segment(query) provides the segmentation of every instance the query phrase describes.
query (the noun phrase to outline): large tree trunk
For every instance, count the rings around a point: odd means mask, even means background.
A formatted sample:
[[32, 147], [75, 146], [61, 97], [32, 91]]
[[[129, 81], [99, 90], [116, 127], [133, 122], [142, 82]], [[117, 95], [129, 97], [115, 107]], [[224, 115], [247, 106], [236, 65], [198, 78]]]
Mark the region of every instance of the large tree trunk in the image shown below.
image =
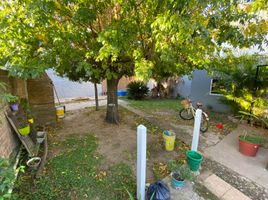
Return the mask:
[[95, 106], [97, 112], [99, 110], [99, 106], [98, 95], [97, 83], [94, 83], [94, 87], [95, 97]]
[[110, 79], [112, 80], [107, 80], [107, 104], [106, 121], [109, 123], [113, 123], [117, 124], [119, 122], [118, 107], [118, 106], [117, 87], [119, 79]]

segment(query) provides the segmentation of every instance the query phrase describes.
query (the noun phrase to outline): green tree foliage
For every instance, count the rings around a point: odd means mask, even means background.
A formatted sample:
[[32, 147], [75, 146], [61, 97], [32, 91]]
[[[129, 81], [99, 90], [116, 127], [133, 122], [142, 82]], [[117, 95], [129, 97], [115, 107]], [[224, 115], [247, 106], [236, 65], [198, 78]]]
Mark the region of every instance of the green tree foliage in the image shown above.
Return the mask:
[[256, 75], [257, 66], [263, 58], [256, 56], [245, 56], [235, 57], [231, 58], [229, 54], [225, 59], [224, 57], [225, 62], [218, 63], [216, 75], [222, 77], [225, 82], [226, 86], [224, 91], [221, 91], [224, 93], [227, 100], [233, 107], [236, 111], [251, 112], [251, 108], [253, 114], [257, 116], [261, 116], [264, 114], [264, 110], [268, 105], [267, 95], [268, 93], [268, 67], [263, 66], [259, 68], [259, 73], [257, 78], [255, 81]]
[[0, 35], [0, 60], [10, 68], [11, 74], [18, 75], [26, 78], [30, 76], [34, 77], [43, 72], [45, 68], [54, 67], [59, 74], [66, 75], [72, 79], [90, 80], [96, 82], [105, 78], [107, 81], [108, 97], [106, 118], [108, 122], [117, 123], [119, 119], [117, 105], [117, 96], [116, 92], [118, 81], [123, 75], [129, 76], [135, 74], [145, 79], [152, 77], [158, 81], [170, 76], [185, 74], [196, 68], [204, 68], [209, 70], [215, 58], [215, 52], [219, 52], [223, 43], [227, 42], [235, 47], [247, 47], [265, 41], [264, 34], [267, 29], [267, 21], [259, 18], [255, 13], [267, 5], [263, 0], [257, 0], [246, 7], [239, 6], [239, 1], [230, 0], [226, 1], [207, 0], [203, 1], [197, 0], [192, 1], [184, 0], [179, 1], [171, 0], [154, 0], [134, 1], [110, 0], [104, 1], [94, 0], [51, 0], [47, 1], [39, 0], [34, 1], [22, 0], [9, 1], [5, 0], [0, 7], [0, 24], [1, 28]]

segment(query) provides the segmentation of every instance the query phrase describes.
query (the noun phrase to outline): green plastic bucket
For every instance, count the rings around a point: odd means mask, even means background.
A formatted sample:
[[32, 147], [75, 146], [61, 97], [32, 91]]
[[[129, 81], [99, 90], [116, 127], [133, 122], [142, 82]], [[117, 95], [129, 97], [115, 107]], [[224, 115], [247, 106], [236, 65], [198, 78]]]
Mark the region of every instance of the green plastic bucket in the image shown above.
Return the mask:
[[199, 153], [195, 151], [187, 151], [186, 153], [187, 159], [187, 163], [189, 167], [191, 170], [192, 171], [198, 171], [198, 170], [203, 159], [203, 156]]

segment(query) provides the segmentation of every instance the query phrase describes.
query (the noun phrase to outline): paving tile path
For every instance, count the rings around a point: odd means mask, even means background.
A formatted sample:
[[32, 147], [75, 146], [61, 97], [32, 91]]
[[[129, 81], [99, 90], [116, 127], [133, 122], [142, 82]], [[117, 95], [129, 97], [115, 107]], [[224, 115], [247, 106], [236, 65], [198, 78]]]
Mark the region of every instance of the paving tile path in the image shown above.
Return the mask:
[[220, 199], [225, 200], [250, 200], [250, 198], [245, 195], [241, 192], [233, 187], [229, 184], [214, 174], [211, 174], [210, 176], [206, 178], [203, 182], [204, 186]]

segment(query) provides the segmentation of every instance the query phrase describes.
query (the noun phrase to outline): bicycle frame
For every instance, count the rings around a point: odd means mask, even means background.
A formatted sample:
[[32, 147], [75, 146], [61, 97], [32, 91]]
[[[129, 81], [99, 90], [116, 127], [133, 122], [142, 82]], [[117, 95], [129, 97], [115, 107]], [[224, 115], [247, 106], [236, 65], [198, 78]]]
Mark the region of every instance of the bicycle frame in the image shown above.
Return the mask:
[[[193, 105], [191, 101], [190, 104], [190, 105], [188, 109], [190, 109], [192, 114], [194, 117], [195, 119], [196, 109]], [[209, 121], [209, 118], [207, 114], [202, 110], [202, 112], [206, 118], [207, 121]]]

